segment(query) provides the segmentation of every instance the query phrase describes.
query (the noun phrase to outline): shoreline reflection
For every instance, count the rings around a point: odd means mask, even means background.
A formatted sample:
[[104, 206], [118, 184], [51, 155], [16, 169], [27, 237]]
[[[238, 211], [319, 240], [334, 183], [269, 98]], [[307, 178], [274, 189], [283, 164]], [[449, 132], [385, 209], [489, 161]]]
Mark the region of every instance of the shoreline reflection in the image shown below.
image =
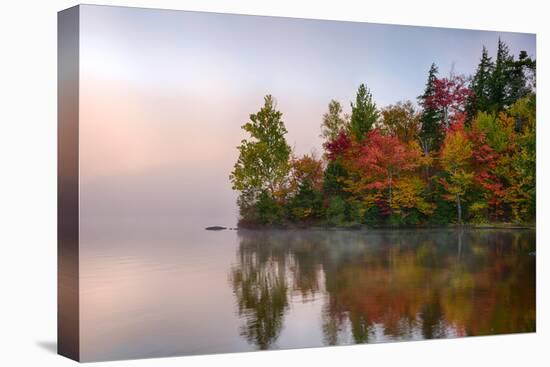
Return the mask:
[[529, 255], [535, 248], [535, 232], [503, 230], [458, 230], [345, 231], [301, 230], [239, 231], [237, 257], [229, 276], [237, 306], [237, 314], [242, 323], [240, 334], [250, 344], [259, 349], [275, 349], [283, 331], [287, 325], [285, 321], [294, 306], [309, 302], [319, 302], [322, 310], [320, 324], [306, 326], [321, 329], [323, 345], [337, 345], [402, 340], [414, 340], [535, 331], [535, 258]]

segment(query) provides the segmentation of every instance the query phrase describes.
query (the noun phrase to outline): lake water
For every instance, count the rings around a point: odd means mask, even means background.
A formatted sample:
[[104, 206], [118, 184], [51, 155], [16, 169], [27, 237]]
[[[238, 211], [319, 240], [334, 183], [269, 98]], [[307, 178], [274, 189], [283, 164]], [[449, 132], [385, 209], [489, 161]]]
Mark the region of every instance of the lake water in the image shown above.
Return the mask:
[[535, 230], [460, 230], [456, 229], [347, 231], [339, 230], [253, 231], [206, 231], [201, 228], [183, 229], [176, 224], [142, 225], [135, 222], [108, 228], [83, 228], [85, 241], [81, 245], [81, 352], [83, 361], [215, 353], [443, 338], [535, 331]]

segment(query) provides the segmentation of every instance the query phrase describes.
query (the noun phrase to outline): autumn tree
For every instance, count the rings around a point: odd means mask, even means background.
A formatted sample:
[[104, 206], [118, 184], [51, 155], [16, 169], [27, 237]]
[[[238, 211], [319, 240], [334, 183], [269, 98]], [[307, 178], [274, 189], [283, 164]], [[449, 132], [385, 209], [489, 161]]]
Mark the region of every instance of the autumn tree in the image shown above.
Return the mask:
[[291, 166], [289, 183], [291, 191], [295, 191], [302, 185], [306, 183], [310, 184], [315, 190], [322, 190], [323, 170], [323, 161], [317, 158], [315, 153], [313, 151], [312, 153], [304, 155], [300, 157], [292, 157], [290, 164]]
[[289, 161], [291, 150], [285, 139], [287, 132], [282, 117], [282, 113], [276, 109], [275, 101], [270, 94], [264, 97], [264, 106], [256, 113], [250, 115], [250, 121], [243, 125], [242, 129], [251, 136], [247, 139], [243, 139], [239, 148], [239, 157], [230, 176], [233, 189], [240, 191], [239, 203], [241, 214], [246, 217], [254, 203], [261, 198], [263, 203], [269, 207], [275, 205], [271, 201], [276, 201], [280, 190], [286, 179], [290, 168]]
[[293, 218], [299, 220], [305, 220], [321, 216], [322, 201], [323, 169], [323, 162], [314, 155], [316, 154], [312, 153], [299, 157], [294, 157], [291, 161], [291, 167], [289, 183], [291, 197], [289, 203], [290, 212]]
[[420, 214], [426, 216], [432, 214], [435, 208], [435, 205], [426, 199], [426, 189], [425, 184], [419, 176], [413, 173], [413, 174], [402, 175], [395, 183], [395, 187], [393, 191], [392, 205], [391, 207], [393, 214], [398, 214], [401, 221], [406, 224], [418, 224], [420, 218], [413, 216], [416, 214]]
[[328, 112], [323, 115], [321, 127], [321, 137], [325, 139], [325, 141], [330, 141], [336, 139], [340, 133], [349, 129], [349, 116], [343, 113], [341, 103], [335, 100], [331, 100], [328, 106]]
[[[519, 222], [526, 221], [531, 221], [535, 219], [536, 201], [536, 99], [534, 95], [531, 95], [518, 100], [511, 106], [508, 112], [510, 116], [509, 119], [515, 122], [515, 126], [520, 128], [515, 132], [512, 153], [509, 157], [510, 170], [507, 175], [509, 183], [506, 195], [506, 199], [510, 204], [512, 209], [514, 220]], [[500, 116], [504, 119], [504, 114]]]
[[473, 147], [467, 136], [463, 123], [457, 123], [452, 126], [447, 133], [440, 152], [440, 159], [441, 165], [447, 176], [440, 181], [447, 192], [446, 199], [456, 202], [457, 216], [458, 223], [463, 223], [462, 204], [464, 196], [472, 185], [474, 181], [474, 175], [471, 165], [471, 160], [473, 152]]
[[442, 126], [446, 129], [458, 114], [460, 114], [465, 111], [466, 103], [472, 92], [466, 85], [466, 77], [459, 75], [451, 75], [447, 78], [435, 79], [434, 86], [434, 94], [425, 101], [432, 108], [441, 111]]
[[351, 147], [352, 143], [352, 139], [345, 132], [341, 132], [335, 139], [328, 141], [324, 144], [325, 151], [327, 156], [329, 160], [335, 160], [343, 156], [344, 153]]
[[351, 103], [352, 115], [351, 113], [350, 130], [351, 134], [355, 139], [359, 141], [363, 139], [366, 133], [370, 131], [378, 120], [379, 114], [375, 102], [373, 101], [371, 91], [363, 84], [361, 84], [357, 91], [355, 103]]
[[413, 149], [399, 141], [396, 136], [382, 135], [379, 129], [374, 129], [365, 135], [365, 140], [355, 143], [348, 157], [355, 176], [347, 181], [348, 190], [368, 206], [373, 204], [381, 198], [385, 200], [389, 208], [393, 208], [393, 192], [396, 179], [405, 172], [413, 170], [418, 167], [421, 153], [419, 149]]
[[513, 130], [514, 128], [513, 123], [506, 122], [506, 119], [500, 118], [493, 113], [479, 112], [472, 124], [472, 128], [481, 132], [485, 135], [487, 142], [495, 151], [500, 153], [503, 152], [509, 148], [510, 140], [513, 134]]
[[342, 224], [346, 219], [348, 211], [348, 206], [344, 199], [347, 195], [345, 188], [344, 182], [348, 174], [342, 163], [344, 156], [351, 147], [352, 141], [348, 134], [342, 130], [337, 137], [324, 143], [325, 155], [327, 161], [326, 168], [324, 172], [323, 183], [323, 189], [324, 199], [326, 203], [326, 214], [328, 222], [332, 224]]
[[[508, 217], [515, 221], [522, 222], [533, 220], [535, 215], [536, 178], [535, 109], [534, 94], [518, 100], [505, 111], [501, 111], [498, 115], [479, 113], [472, 126], [471, 139], [474, 144], [474, 160], [477, 161], [476, 168], [476, 186], [485, 189], [483, 199], [476, 204], [476, 209], [489, 208], [494, 208], [490, 219], [494, 220], [505, 215], [507, 211], [512, 211]], [[487, 149], [483, 143], [479, 143], [483, 140], [492, 149]]]
[[503, 182], [497, 173], [497, 166], [499, 162], [499, 152], [493, 148], [486, 133], [480, 129], [478, 124], [475, 122], [471, 129], [467, 132], [469, 140], [472, 145], [472, 166], [474, 174], [474, 181], [477, 194], [477, 200], [470, 205], [469, 211], [476, 221], [485, 221], [489, 219], [497, 220], [503, 215], [503, 207], [505, 192]]
[[496, 220], [503, 215], [506, 190], [505, 186], [510, 174], [510, 165], [513, 148], [514, 134], [514, 123], [501, 112], [498, 117], [491, 113], [479, 112], [472, 123], [471, 129], [469, 134], [474, 147], [475, 177], [476, 185], [481, 191], [481, 200], [472, 204], [471, 210], [474, 215], [481, 210], [489, 210], [489, 215], [493, 218], [485, 218]]
[[352, 142], [347, 133], [342, 131], [337, 137], [324, 143], [325, 155], [328, 161], [324, 174], [323, 187], [323, 192], [328, 196], [334, 197], [335, 196], [341, 196], [344, 194], [343, 185], [343, 181], [348, 174], [342, 164], [342, 160], [344, 155], [351, 146]]
[[382, 130], [388, 135], [397, 136], [401, 142], [408, 143], [417, 139], [420, 131], [420, 115], [416, 110], [411, 101], [407, 101], [403, 102], [398, 102], [397, 104], [389, 106], [381, 110], [382, 122]]

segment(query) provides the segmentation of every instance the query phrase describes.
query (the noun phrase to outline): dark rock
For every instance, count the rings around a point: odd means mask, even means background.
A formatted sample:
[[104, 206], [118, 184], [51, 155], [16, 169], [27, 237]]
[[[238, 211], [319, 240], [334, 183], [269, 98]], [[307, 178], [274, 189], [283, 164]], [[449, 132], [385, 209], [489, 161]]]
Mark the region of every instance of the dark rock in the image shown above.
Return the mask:
[[228, 229], [226, 227], [220, 226], [212, 226], [204, 228], [207, 230], [212, 230], [216, 231]]

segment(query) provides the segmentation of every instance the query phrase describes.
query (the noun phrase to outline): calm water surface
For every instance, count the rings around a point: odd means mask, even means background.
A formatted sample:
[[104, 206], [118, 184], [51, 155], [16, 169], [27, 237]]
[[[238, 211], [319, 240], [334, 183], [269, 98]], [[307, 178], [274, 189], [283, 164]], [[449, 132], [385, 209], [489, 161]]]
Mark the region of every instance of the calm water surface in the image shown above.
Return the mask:
[[87, 239], [81, 246], [81, 336], [83, 360], [117, 359], [353, 344], [535, 331], [535, 232], [530, 230], [416, 230], [336, 231], [314, 230], [280, 231], [229, 231], [213, 232], [200, 229], [182, 229], [175, 225], [141, 226], [135, 223], [113, 228], [84, 229]]

